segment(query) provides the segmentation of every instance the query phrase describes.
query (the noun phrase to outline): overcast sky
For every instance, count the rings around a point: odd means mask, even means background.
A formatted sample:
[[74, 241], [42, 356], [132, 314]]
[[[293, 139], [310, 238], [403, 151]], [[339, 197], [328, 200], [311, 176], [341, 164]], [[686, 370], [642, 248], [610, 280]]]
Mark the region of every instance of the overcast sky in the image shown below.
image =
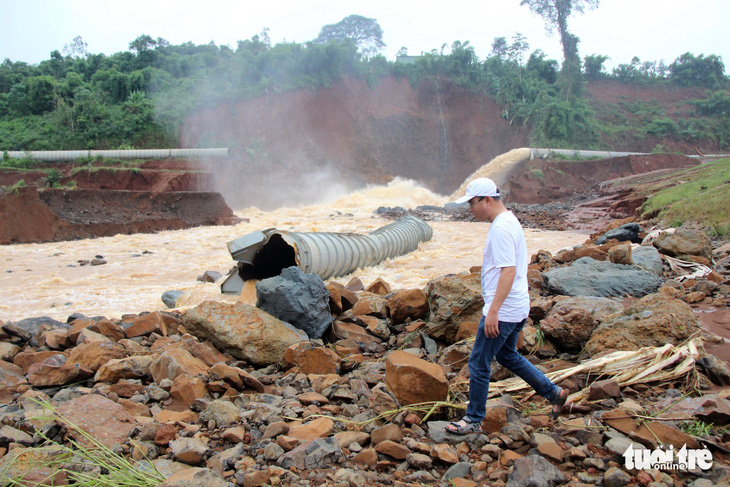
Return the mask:
[[[235, 49], [237, 40], [249, 39], [265, 27], [269, 28], [272, 43], [287, 41], [304, 42], [315, 38], [323, 25], [334, 23], [353, 13], [376, 19], [382, 27], [387, 47], [383, 54], [392, 61], [398, 49], [405, 46], [412, 56], [456, 41], [470, 41], [480, 59], [488, 55], [494, 38], [500, 36], [510, 39], [516, 32], [523, 33], [530, 45], [530, 51], [540, 48], [551, 58], [562, 61], [559, 36], [546, 37], [543, 19], [520, 6], [520, 0], [473, 0], [432, 2], [420, 0], [370, 0], [358, 2], [317, 0], [113, 0], [0, 0], [2, 19], [0, 58], [34, 64], [49, 58], [50, 51], [61, 50], [78, 35], [88, 44], [88, 52], [110, 54], [128, 49], [128, 43], [141, 34], [165, 38], [173, 45], [191, 41], [196, 44], [228, 45]], [[721, 55], [726, 65], [730, 60], [730, 37], [727, 26], [730, 13], [730, 0], [601, 0], [599, 9], [576, 15], [569, 20], [569, 30], [580, 38], [579, 55], [600, 54], [610, 56], [609, 67], [628, 62], [636, 55], [643, 61], [664, 61], [667, 65], [684, 52]]]

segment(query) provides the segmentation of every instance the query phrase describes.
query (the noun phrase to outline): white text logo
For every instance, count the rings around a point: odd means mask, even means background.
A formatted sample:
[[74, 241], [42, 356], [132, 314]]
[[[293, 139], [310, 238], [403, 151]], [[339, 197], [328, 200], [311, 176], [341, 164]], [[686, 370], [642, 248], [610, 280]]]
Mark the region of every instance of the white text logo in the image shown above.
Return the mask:
[[672, 470], [692, 470], [699, 468], [706, 471], [712, 467], [712, 453], [706, 449], [687, 449], [685, 445], [677, 452], [671, 444], [667, 447], [661, 447], [654, 450], [650, 450], [642, 448], [634, 448], [631, 444], [622, 456], [625, 458], [625, 467], [628, 469], [636, 469], [640, 470], [649, 469]]

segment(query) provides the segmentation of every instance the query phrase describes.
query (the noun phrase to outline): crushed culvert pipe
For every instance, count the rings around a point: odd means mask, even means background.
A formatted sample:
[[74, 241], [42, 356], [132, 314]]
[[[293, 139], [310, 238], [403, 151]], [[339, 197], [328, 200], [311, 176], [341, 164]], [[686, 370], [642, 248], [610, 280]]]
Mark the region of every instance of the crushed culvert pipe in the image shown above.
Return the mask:
[[433, 234], [431, 226], [416, 217], [406, 216], [367, 235], [348, 233], [306, 232], [292, 232], [271, 228], [250, 233], [227, 243], [230, 254], [238, 263], [236, 268], [221, 285], [221, 292], [225, 294], [240, 294], [246, 281], [253, 279], [258, 280], [276, 276], [286, 267], [297, 266], [304, 272], [318, 274], [323, 280], [348, 274], [359, 268], [376, 265], [386, 259], [406, 254], [416, 250], [421, 242], [429, 241]]

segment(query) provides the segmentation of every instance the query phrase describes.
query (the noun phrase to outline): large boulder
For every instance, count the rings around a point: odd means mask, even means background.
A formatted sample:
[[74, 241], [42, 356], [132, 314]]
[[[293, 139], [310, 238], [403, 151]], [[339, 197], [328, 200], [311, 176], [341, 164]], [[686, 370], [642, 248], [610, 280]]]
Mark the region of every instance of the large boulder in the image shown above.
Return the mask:
[[632, 250], [632, 258], [635, 265], [643, 269], [651, 272], [660, 277], [663, 273], [663, 263], [659, 251], [653, 246], [642, 245]]
[[681, 258], [691, 256], [700, 256], [710, 260], [712, 259], [712, 246], [710, 241], [706, 234], [698, 230], [687, 228], [677, 228], [673, 233], [667, 232], [663, 232], [658, 235], [652, 244], [662, 253], [671, 256]]
[[556, 303], [540, 323], [540, 327], [548, 338], [560, 349], [571, 351], [579, 351], [590, 338], [595, 328], [609, 316], [624, 309], [622, 304], [607, 298], [583, 297], [568, 297]]
[[135, 422], [132, 416], [128, 414], [122, 406], [99, 394], [89, 394], [69, 400], [58, 407], [57, 412], [61, 418], [60, 422], [68, 428], [68, 434], [82, 445], [90, 447], [92, 441], [88, 438], [93, 438], [106, 447], [111, 448], [126, 441], [135, 426]]
[[257, 296], [257, 307], [282, 321], [286, 322], [301, 330], [305, 331], [311, 339], [320, 339], [332, 323], [332, 318], [329, 307], [330, 294], [321, 278], [315, 274], [304, 274], [296, 265], [283, 270], [280, 275], [263, 280], [256, 284]]
[[427, 295], [420, 289], [407, 289], [397, 291], [392, 295], [388, 301], [388, 306], [393, 325], [405, 322], [407, 319], [416, 320], [424, 318], [428, 312], [429, 308]]
[[591, 356], [606, 350], [637, 350], [643, 347], [658, 347], [668, 343], [676, 345], [685, 341], [692, 335], [700, 330], [700, 326], [689, 305], [678, 299], [671, 298], [661, 293], [657, 293], [646, 296], [622, 312], [614, 314], [595, 329], [585, 348]]
[[641, 239], [639, 236], [641, 229], [638, 223], [632, 222], [620, 226], [620, 227], [610, 230], [596, 240], [596, 245], [601, 245], [605, 243], [610, 239], [615, 239], [620, 242], [629, 241], [633, 243], [641, 243]]
[[478, 322], [482, 314], [483, 302], [480, 277], [480, 273], [462, 274], [455, 275], [445, 275], [437, 277], [429, 282], [426, 289], [430, 306], [430, 314], [429, 321], [425, 329], [426, 334], [432, 338], [449, 343], [454, 343], [460, 327], [463, 322]]
[[261, 309], [241, 303], [230, 304], [210, 301], [206, 301], [195, 307], [184, 312], [181, 317], [183, 324], [188, 332], [202, 340], [208, 340], [219, 349], [237, 358], [246, 360], [256, 365], [268, 365], [278, 363], [289, 346], [308, 339], [306, 333], [272, 316]]
[[437, 401], [446, 401], [448, 390], [448, 382], [442, 367], [419, 358], [407, 352], [401, 351], [396, 351], [389, 354], [386, 358], [386, 372], [385, 377], [387, 386], [402, 406], [424, 402]]
[[663, 279], [638, 267], [624, 265], [603, 261], [597, 261], [591, 258], [585, 257], [578, 260], [568, 267], [555, 268], [543, 273], [545, 289], [554, 294], [574, 296], [623, 297], [627, 295], [641, 297], [654, 292], [663, 284]]

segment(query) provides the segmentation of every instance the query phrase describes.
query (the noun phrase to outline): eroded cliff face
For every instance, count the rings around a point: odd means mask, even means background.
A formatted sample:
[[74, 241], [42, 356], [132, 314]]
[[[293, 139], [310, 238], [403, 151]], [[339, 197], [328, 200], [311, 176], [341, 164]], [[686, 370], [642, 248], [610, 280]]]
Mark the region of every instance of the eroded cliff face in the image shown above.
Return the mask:
[[[423, 81], [413, 88], [406, 79], [384, 78], [371, 88], [361, 80], [344, 79], [325, 89], [293, 91], [273, 94], [200, 111], [186, 121], [181, 131], [181, 146], [193, 147], [213, 137], [239, 147], [234, 157], [239, 164], [218, 181], [224, 184], [238, 185], [242, 197], [250, 201], [232, 203], [253, 203], [258, 198], [271, 197], [271, 191], [294, 185], [313, 174], [320, 174], [331, 183], [339, 180], [346, 185], [384, 182], [398, 176], [416, 180], [437, 193], [448, 194], [457, 188], [467, 176], [496, 156], [516, 147], [528, 146], [527, 131], [518, 129], [500, 116], [502, 109], [490, 97], [475, 95], [451, 84]], [[231, 191], [221, 190], [229, 201]]]

